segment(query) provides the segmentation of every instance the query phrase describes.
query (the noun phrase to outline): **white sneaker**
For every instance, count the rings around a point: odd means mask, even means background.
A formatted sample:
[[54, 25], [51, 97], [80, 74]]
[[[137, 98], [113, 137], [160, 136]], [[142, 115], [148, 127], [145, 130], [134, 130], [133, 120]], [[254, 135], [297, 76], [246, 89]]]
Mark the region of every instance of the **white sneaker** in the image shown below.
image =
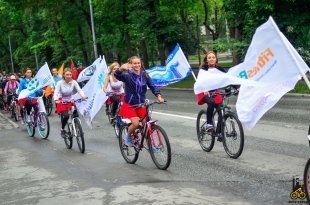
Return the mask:
[[211, 124], [207, 124], [206, 127], [207, 130], [213, 129], [213, 125]]
[[26, 120], [27, 123], [31, 123], [32, 122], [31, 117], [30, 115], [27, 115]]

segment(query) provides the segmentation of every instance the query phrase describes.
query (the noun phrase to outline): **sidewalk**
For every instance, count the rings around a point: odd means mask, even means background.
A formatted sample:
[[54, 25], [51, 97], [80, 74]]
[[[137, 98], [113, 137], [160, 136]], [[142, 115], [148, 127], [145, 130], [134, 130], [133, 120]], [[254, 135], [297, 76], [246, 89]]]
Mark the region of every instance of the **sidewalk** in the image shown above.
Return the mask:
[[4, 130], [11, 129], [19, 127], [19, 125], [18, 124], [14, 122], [6, 116], [7, 115], [1, 112], [0, 113], [0, 131]]

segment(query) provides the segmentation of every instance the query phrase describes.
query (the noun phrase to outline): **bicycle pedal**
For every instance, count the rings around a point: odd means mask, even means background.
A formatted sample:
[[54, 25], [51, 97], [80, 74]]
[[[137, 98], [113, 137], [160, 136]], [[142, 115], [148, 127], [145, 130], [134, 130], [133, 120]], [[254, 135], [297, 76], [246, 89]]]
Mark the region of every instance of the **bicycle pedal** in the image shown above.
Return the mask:
[[220, 137], [218, 137], [217, 141], [222, 142], [222, 138]]

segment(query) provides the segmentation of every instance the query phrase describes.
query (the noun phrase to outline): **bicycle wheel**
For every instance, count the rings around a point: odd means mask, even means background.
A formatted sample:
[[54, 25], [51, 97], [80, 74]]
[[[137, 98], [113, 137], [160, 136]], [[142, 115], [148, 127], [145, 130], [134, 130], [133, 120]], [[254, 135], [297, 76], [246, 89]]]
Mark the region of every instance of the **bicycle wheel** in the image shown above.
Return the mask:
[[206, 129], [207, 119], [207, 114], [206, 110], [201, 110], [198, 115], [197, 117], [196, 126], [197, 135], [199, 143], [201, 147], [204, 151], [209, 152], [213, 149], [215, 141], [215, 137], [214, 137], [212, 132], [208, 132]]
[[310, 195], [309, 197], [310, 191], [310, 159], [308, 159], [308, 160], [305, 167], [304, 172], [304, 183], [305, 191], [308, 203], [310, 202]]
[[122, 124], [122, 120], [120, 116], [117, 116], [113, 123], [113, 126], [116, 137], [119, 138], [120, 128]]
[[148, 133], [148, 145], [150, 152], [151, 157], [153, 161], [158, 169], [165, 170], [170, 166], [171, 160], [171, 149], [169, 139], [166, 133], [163, 128], [159, 126], [154, 124], [152, 127], [150, 131], [152, 133]]
[[119, 138], [119, 145], [121, 153], [123, 157], [127, 163], [134, 164], [137, 160], [139, 155], [139, 151], [134, 148], [136, 147], [133, 147], [125, 145], [125, 139], [127, 136], [128, 125], [122, 125], [120, 129]]
[[244, 134], [242, 125], [236, 114], [229, 111], [225, 113], [224, 118], [224, 123], [222, 127], [222, 133], [223, 145], [225, 150], [229, 157], [236, 159], [240, 156], [243, 150], [244, 142]]
[[18, 117], [16, 111], [16, 103], [13, 103], [11, 110], [12, 118], [15, 118], [13, 119], [17, 122], [18, 121]]
[[108, 110], [106, 114], [107, 114], [108, 120], [111, 125], [112, 123], [112, 115], [111, 111], [112, 107], [112, 104], [108, 105]]
[[4, 101], [3, 98], [0, 98], [0, 110], [5, 110], [6, 106]]
[[71, 149], [73, 144], [72, 133], [73, 135], [72, 130], [72, 124], [67, 123], [67, 127], [66, 125], [65, 130], [66, 133], [64, 139], [64, 141], [66, 145], [67, 149]]
[[79, 149], [81, 153], [84, 153], [85, 152], [85, 148], [84, 135], [80, 121], [78, 118], [74, 118], [73, 121], [75, 127], [76, 133], [76, 138]]
[[51, 95], [50, 97], [49, 95], [46, 99], [46, 105], [45, 105], [47, 116], [50, 116], [52, 112], [53, 107], [53, 103]]
[[27, 122], [26, 119], [26, 113], [24, 113], [25, 119], [24, 119], [26, 123], [24, 124], [26, 124], [26, 128], [29, 136], [32, 137], [34, 136], [35, 132], [35, 128], [33, 118], [33, 113], [30, 114], [32, 119], [32, 120], [31, 122]]
[[46, 139], [48, 138], [50, 130], [50, 126], [48, 117], [47, 117], [46, 113], [42, 112], [41, 111], [38, 115], [37, 123], [37, 127], [39, 134], [42, 137], [40, 138]]

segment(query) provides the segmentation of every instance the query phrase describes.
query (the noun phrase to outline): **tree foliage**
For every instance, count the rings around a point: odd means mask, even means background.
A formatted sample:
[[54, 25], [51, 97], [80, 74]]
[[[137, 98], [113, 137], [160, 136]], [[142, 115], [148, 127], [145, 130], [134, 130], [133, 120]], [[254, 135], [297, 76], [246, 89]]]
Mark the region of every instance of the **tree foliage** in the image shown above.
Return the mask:
[[[236, 63], [241, 61], [254, 32], [257, 27], [267, 20], [272, 15], [282, 31], [308, 62], [310, 58], [309, 54], [310, 44], [310, 31], [309, 26], [310, 18], [308, 14], [309, 8], [308, 0], [241, 0], [237, 1], [229, 0], [116, 0], [92, 0], [94, 15], [96, 38], [96, 44], [100, 55], [104, 54], [108, 62], [116, 61], [125, 62], [129, 56], [136, 55], [142, 57], [145, 68], [157, 63], [164, 64], [168, 53], [172, 50], [176, 43], [180, 44], [184, 51], [189, 54], [195, 54], [198, 49], [202, 49], [206, 46], [217, 51], [233, 50]], [[15, 71], [29, 67], [36, 68], [36, 56], [38, 61], [38, 67], [47, 61], [51, 67], [57, 67], [63, 63], [67, 63], [71, 60], [82, 60], [86, 66], [95, 59], [92, 38], [89, 5], [89, 0], [66, 0], [62, 1], [54, 0], [0, 0], [0, 18], [4, 20], [0, 21], [0, 43], [1, 47], [0, 54], [1, 69], [11, 70], [9, 43], [10, 37]], [[230, 32], [229, 44], [226, 37], [225, 20], [227, 20]], [[201, 36], [200, 31], [201, 26], [205, 26], [208, 36]]]

